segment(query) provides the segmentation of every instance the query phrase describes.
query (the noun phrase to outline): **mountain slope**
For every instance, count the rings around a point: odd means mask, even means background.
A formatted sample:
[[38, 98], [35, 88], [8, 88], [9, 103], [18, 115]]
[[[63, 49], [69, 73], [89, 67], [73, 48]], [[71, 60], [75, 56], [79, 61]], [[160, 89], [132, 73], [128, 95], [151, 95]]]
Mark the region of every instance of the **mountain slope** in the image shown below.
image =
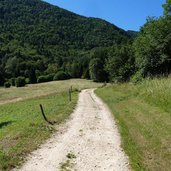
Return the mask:
[[90, 48], [98, 46], [106, 46], [111, 45], [114, 43], [120, 43], [123, 39], [127, 37], [126, 32], [107, 22], [99, 19], [83, 17], [62, 9], [38, 0], [2, 0], [0, 3], [0, 19], [2, 24], [0, 28], [2, 32], [8, 33], [10, 32], [13, 36], [11, 37], [16, 39], [19, 37], [21, 42], [22, 41], [35, 45], [43, 44], [47, 45], [59, 45], [63, 44], [77, 48]]
[[[32, 64], [28, 66], [20, 66], [22, 63], [27, 61], [34, 64], [38, 60], [44, 66], [41, 66], [41, 72], [44, 72], [47, 68], [49, 63], [56, 63], [59, 69], [63, 64], [68, 62], [68, 58], [72, 58], [78, 56], [83, 53], [85, 54], [92, 49], [98, 47], [107, 47], [116, 44], [122, 43], [130, 37], [125, 31], [103, 20], [95, 18], [88, 18], [81, 16], [39, 0], [1, 0], [0, 3], [0, 59], [1, 59], [0, 63], [8, 77], [22, 75], [26, 72]], [[17, 72], [11, 71], [11, 63], [19, 63], [18, 70]]]

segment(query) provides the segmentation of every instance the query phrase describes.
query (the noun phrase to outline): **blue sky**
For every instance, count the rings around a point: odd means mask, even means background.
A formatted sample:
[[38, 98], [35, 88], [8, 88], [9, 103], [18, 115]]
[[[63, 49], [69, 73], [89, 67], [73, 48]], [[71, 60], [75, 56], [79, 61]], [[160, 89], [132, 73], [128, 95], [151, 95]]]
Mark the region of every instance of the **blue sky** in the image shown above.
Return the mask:
[[141, 26], [145, 23], [147, 16], [154, 16], [158, 17], [162, 15], [163, 15], [163, 11], [162, 4], [165, 3], [165, 0], [45, 0], [45, 1], [63, 8], [81, 15], [91, 17], [96, 17], [104, 19], [116, 25], [121, 28], [125, 29], [126, 30], [133, 30], [138, 31], [140, 27]]

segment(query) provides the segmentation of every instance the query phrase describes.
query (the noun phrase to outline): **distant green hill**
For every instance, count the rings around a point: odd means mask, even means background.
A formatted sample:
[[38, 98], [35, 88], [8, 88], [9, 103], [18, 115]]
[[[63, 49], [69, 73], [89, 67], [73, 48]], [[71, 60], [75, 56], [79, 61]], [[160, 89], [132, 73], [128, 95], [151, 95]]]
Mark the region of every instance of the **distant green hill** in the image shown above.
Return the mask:
[[[39, 0], [0, 0], [0, 68], [0, 75], [5, 75], [5, 77], [16, 77], [20, 75], [23, 76], [28, 77], [28, 70], [34, 65], [37, 71], [37, 75], [41, 75], [47, 73], [54, 72], [54, 66], [48, 66], [48, 64], [56, 64], [57, 69], [63, 68], [65, 71], [68, 62], [72, 63], [73, 60], [78, 57], [80, 58], [87, 55], [91, 49], [98, 47], [106, 47], [111, 46], [114, 44], [119, 44], [129, 39], [131, 37], [128, 33], [112, 24], [100, 19], [94, 18], [89, 18], [81, 16]], [[81, 73], [78, 77], [80, 77]]]

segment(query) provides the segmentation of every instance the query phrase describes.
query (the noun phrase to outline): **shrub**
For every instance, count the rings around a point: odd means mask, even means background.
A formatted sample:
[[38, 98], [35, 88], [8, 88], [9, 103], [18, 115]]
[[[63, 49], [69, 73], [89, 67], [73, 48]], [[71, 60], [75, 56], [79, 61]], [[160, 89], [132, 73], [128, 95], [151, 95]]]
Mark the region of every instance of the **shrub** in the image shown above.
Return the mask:
[[16, 78], [16, 79], [15, 83], [16, 87], [24, 87], [26, 83], [25, 81], [25, 77], [20, 77]]
[[137, 71], [131, 78], [130, 81], [135, 84], [141, 82], [143, 80], [142, 73], [141, 71]]
[[11, 87], [11, 83], [9, 82], [5, 82], [4, 85], [5, 88], [10, 88]]
[[15, 78], [11, 78], [11, 85], [14, 86], [15, 86]]
[[60, 71], [56, 74], [55, 75], [53, 79], [54, 80], [65, 80], [70, 78], [70, 77], [67, 73], [63, 71]]
[[25, 80], [26, 84], [30, 84], [31, 83], [29, 78], [26, 78]]
[[41, 83], [46, 82], [53, 81], [54, 74], [48, 74], [50, 75], [39, 76], [37, 80], [38, 83]]
[[37, 80], [38, 84], [39, 83], [47, 82], [47, 80], [46, 76], [39, 76]]
[[55, 74], [48, 74], [50, 75], [46, 75], [47, 80], [49, 81], [53, 81], [53, 78]]

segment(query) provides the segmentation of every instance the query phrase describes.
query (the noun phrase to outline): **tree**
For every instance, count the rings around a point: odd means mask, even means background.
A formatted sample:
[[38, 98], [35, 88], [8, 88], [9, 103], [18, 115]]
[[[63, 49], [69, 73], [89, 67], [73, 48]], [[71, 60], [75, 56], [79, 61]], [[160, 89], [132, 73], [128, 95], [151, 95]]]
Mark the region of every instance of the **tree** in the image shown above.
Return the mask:
[[151, 76], [158, 75], [167, 75], [170, 73], [171, 69], [171, 23], [170, 19], [162, 17], [158, 19], [150, 18], [147, 22], [141, 29], [141, 30], [138, 36], [135, 40], [133, 44], [133, 46], [135, 54], [135, 62], [139, 73], [141, 73], [141, 77]]
[[25, 80], [25, 78], [23, 77], [20, 77], [16, 78], [15, 82], [16, 81], [15, 85], [17, 86], [15, 87], [24, 87], [26, 83]]
[[18, 76], [18, 69], [17, 71], [18, 67], [19, 62], [20, 64], [19, 59], [18, 60], [16, 56], [12, 58], [10, 58], [8, 59], [5, 67], [6, 73], [11, 76], [14, 77]]
[[37, 79], [36, 75], [35, 70], [34, 68], [31, 68], [29, 72], [29, 82], [32, 84], [37, 83]]
[[92, 56], [92, 58], [90, 62], [89, 67], [90, 79], [94, 80], [92, 81], [101, 82], [108, 81], [108, 75], [104, 68], [105, 64], [105, 60], [107, 57], [107, 53], [106, 49], [99, 49], [95, 50], [95, 51]]
[[120, 81], [118, 82], [128, 81], [134, 72], [135, 69], [134, 64], [134, 57], [132, 52], [132, 48], [131, 45], [127, 44], [122, 44], [124, 45], [114, 46], [109, 50], [109, 53], [107, 61], [106, 59], [105, 70], [108, 72], [110, 81]]
[[164, 10], [164, 15], [167, 16], [171, 16], [171, 0], [166, 0], [166, 2], [163, 6]]
[[5, 81], [5, 77], [3, 68], [0, 66], [0, 86], [3, 86]]
[[74, 61], [71, 65], [70, 70], [70, 74], [72, 78], [80, 78], [82, 74], [82, 68], [81, 64], [77, 63], [79, 62]]

